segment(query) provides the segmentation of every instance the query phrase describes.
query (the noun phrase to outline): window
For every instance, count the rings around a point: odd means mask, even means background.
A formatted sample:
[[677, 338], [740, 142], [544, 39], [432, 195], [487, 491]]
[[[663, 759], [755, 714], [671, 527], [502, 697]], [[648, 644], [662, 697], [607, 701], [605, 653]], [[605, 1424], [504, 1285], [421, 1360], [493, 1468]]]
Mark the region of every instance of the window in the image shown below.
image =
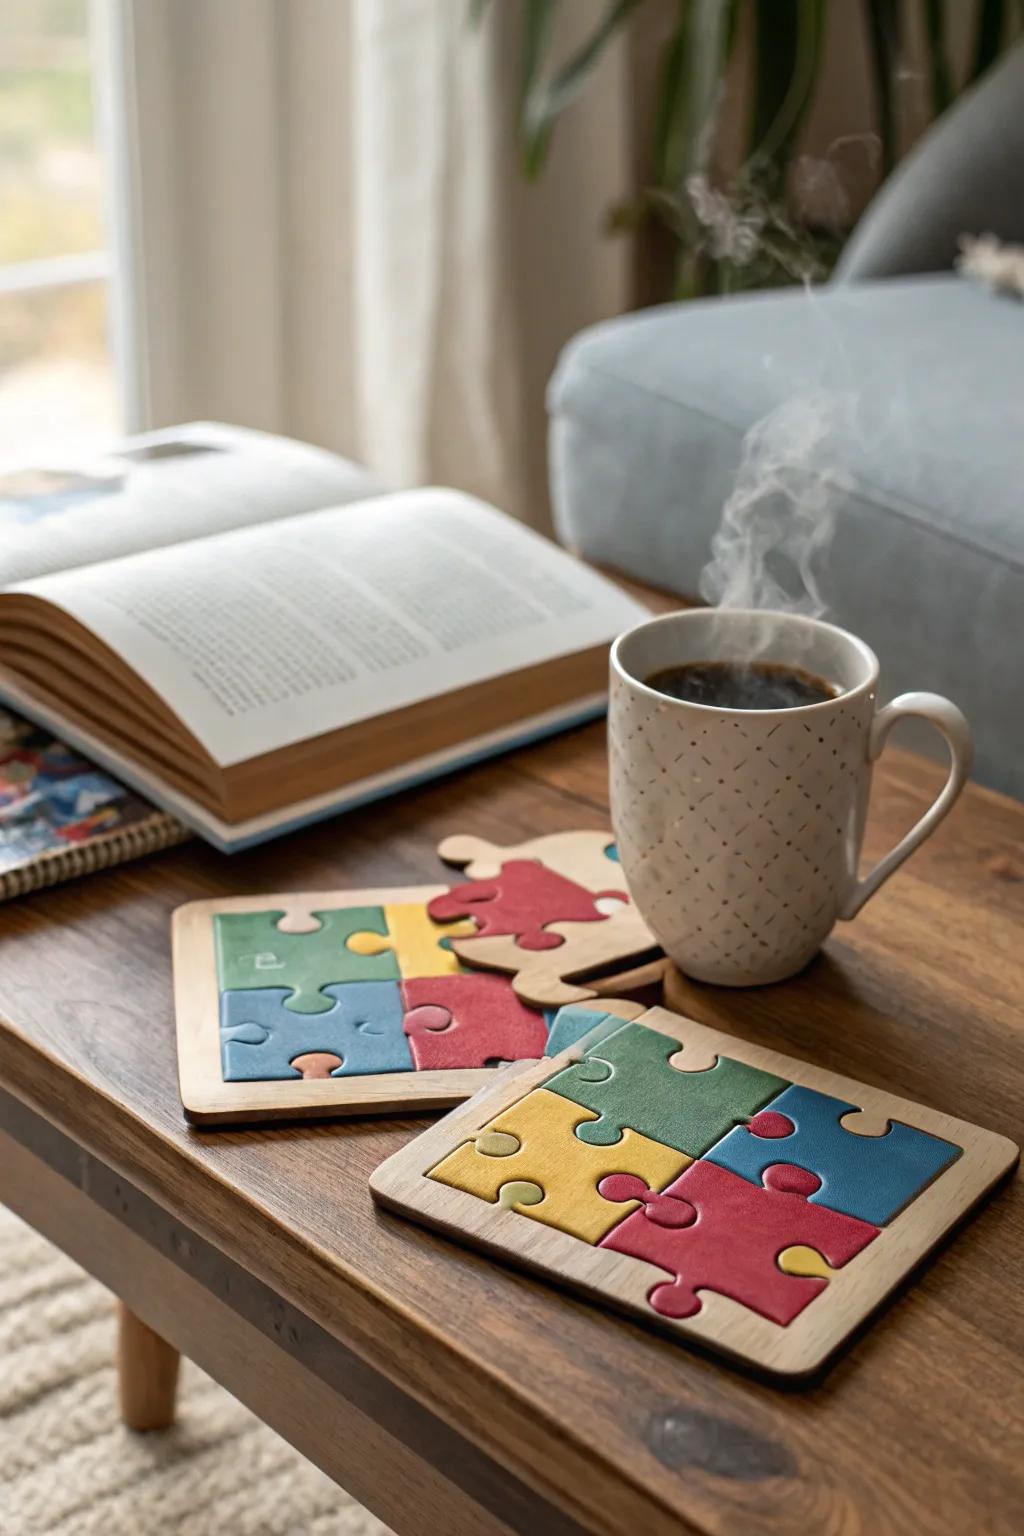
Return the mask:
[[104, 168], [97, 125], [97, 88], [91, 0], [3, 0], [3, 24], [0, 30], [0, 458], [9, 460], [102, 436], [118, 429], [120, 415], [110, 332], [112, 266], [104, 218]]

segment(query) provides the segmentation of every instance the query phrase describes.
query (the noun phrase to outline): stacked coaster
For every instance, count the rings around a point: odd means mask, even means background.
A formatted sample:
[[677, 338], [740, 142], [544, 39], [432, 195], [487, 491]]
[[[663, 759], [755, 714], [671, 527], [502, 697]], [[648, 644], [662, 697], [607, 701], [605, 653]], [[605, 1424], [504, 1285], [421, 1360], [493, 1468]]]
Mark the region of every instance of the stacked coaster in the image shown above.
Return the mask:
[[446, 839], [440, 855], [470, 877], [456, 886], [280, 894], [192, 903], [176, 910], [173, 927], [179, 1075], [185, 1112], [196, 1124], [448, 1105], [476, 1091], [502, 1063], [543, 1055], [551, 1010], [564, 1003], [587, 1004], [595, 988], [575, 978], [620, 973], [658, 950], [632, 903], [608, 833], [578, 831], [542, 837], [505, 849], [468, 836]]

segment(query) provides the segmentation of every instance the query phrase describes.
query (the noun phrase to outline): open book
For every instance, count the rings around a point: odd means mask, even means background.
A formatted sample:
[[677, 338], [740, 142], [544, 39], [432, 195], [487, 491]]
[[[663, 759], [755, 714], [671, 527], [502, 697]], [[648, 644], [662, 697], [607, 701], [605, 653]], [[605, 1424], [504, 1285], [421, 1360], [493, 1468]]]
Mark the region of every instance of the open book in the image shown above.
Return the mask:
[[540, 536], [472, 497], [440, 488], [383, 495], [356, 466], [305, 445], [231, 428], [197, 424], [132, 440], [91, 469], [0, 476], [0, 699], [60, 735], [225, 850], [236, 849], [600, 713], [605, 700], [608, 641], [646, 613], [616, 586]]

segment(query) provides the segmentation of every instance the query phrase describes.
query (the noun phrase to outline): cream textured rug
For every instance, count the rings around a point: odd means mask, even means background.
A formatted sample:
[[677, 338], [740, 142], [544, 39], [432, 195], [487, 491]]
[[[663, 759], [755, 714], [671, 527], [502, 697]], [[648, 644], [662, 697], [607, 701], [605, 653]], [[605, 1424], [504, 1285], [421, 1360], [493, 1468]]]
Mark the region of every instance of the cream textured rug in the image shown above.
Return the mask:
[[4, 1536], [234, 1536], [388, 1536], [388, 1529], [189, 1362], [183, 1362], [177, 1425], [170, 1431], [140, 1436], [123, 1429], [116, 1412], [114, 1304], [108, 1292], [52, 1246], [0, 1206], [0, 1533]]

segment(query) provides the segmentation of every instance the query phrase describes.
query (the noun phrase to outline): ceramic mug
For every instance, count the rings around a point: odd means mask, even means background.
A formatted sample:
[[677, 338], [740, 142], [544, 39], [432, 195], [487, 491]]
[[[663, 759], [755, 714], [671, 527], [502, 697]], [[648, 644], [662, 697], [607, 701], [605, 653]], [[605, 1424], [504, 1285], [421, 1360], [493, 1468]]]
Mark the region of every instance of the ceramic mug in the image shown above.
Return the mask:
[[[684, 973], [699, 980], [733, 986], [766, 984], [795, 974], [810, 960], [838, 919], [850, 919], [946, 816], [971, 770], [971, 735], [966, 720], [954, 703], [934, 693], [910, 692], [877, 709], [878, 659], [860, 639], [834, 626], [808, 617], [733, 610], [690, 610], [649, 620], [619, 637], [611, 651], [609, 730], [611, 809], [618, 850], [634, 901], [661, 944]], [[950, 748], [951, 766], [946, 784], [928, 812], [865, 878], [858, 877], [859, 859], [874, 762], [895, 722], [911, 715], [935, 724]], [[674, 700], [647, 686], [644, 680], [661, 668], [699, 660], [747, 660], [754, 656], [814, 672], [838, 689], [834, 699], [780, 710], [738, 710]]]

